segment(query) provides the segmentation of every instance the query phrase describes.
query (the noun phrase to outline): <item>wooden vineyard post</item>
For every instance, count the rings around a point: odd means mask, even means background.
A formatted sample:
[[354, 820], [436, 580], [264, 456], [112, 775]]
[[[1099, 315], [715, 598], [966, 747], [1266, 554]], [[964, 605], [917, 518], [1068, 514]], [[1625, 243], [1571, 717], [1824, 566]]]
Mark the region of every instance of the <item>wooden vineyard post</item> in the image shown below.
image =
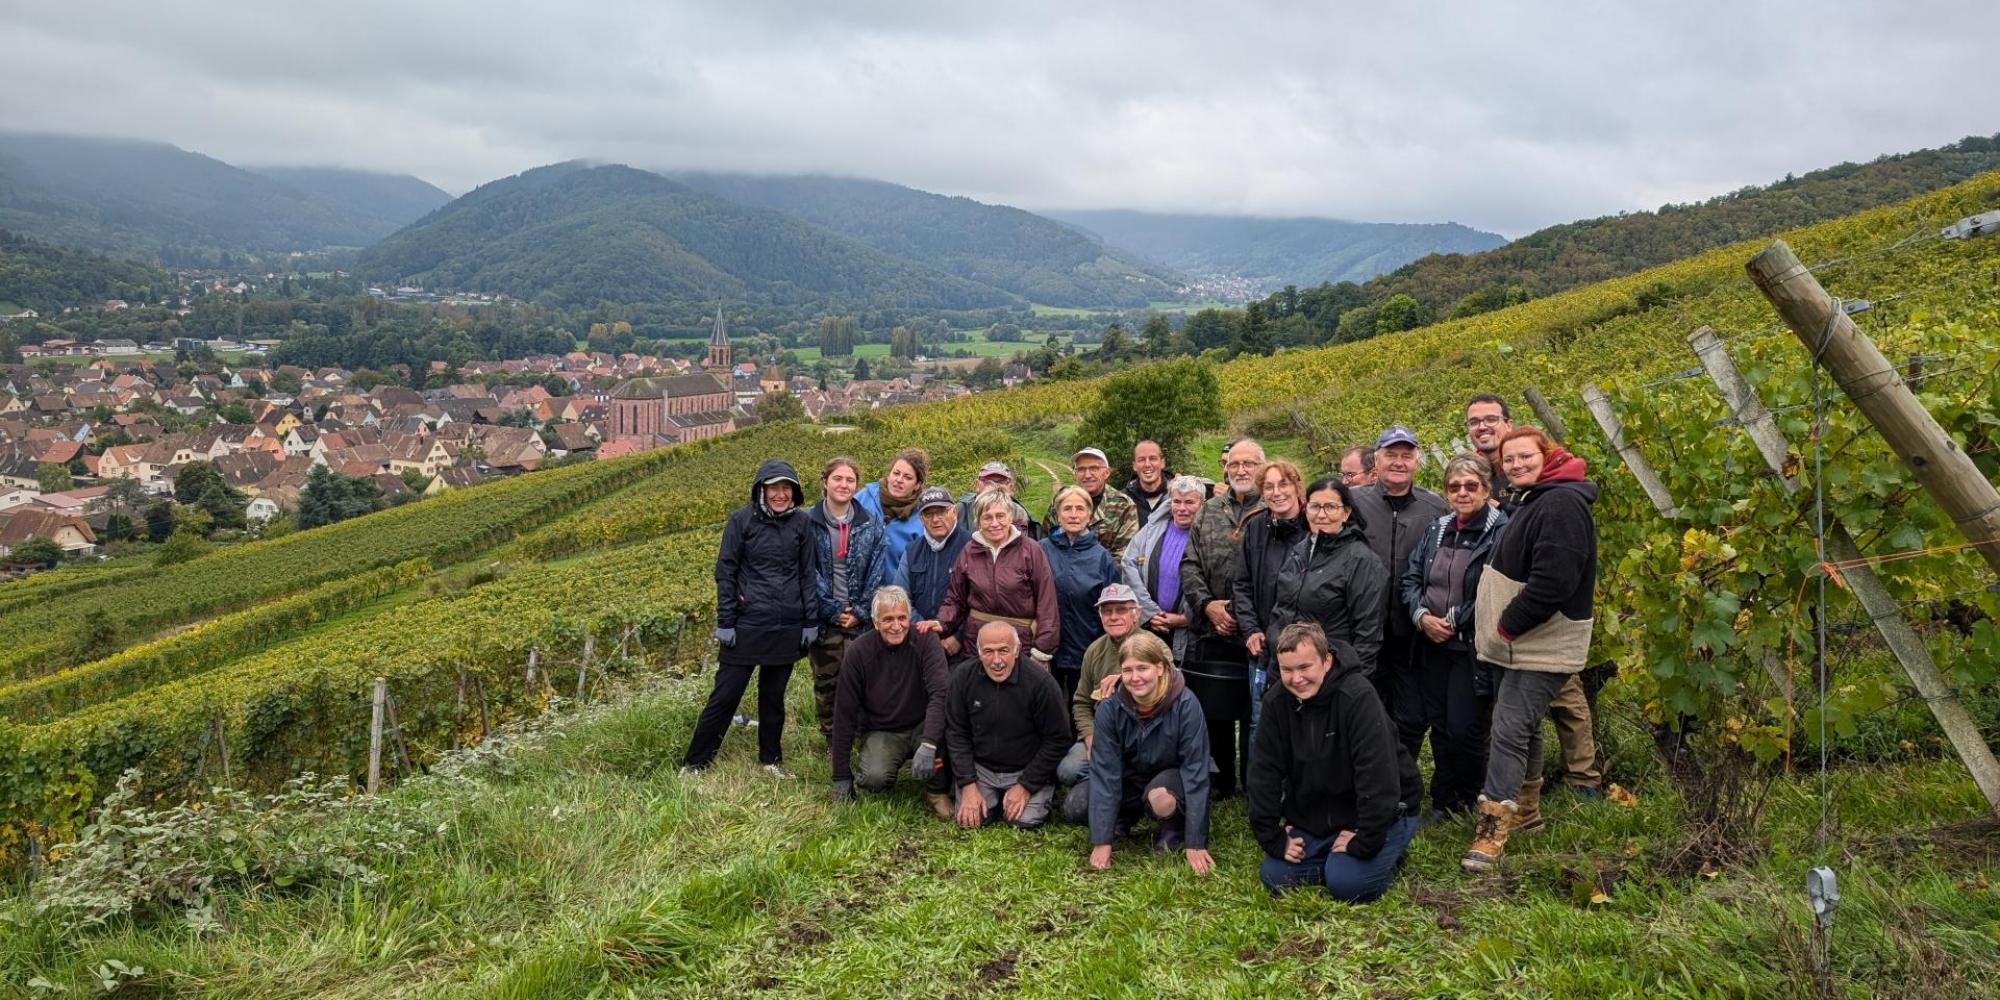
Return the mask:
[[1524, 389], [1524, 396], [1544, 429], [1556, 443], [1566, 444], [1568, 436], [1566, 427], [1560, 416], [1537, 388], [1531, 386]]
[[[1841, 575], [1932, 712], [1996, 816], [2000, 816], [2000, 764], [1972, 718], [1954, 696], [1923, 641], [1902, 615], [1901, 608], [1870, 566], [1863, 562], [1858, 545], [1838, 519], [1828, 521], [1824, 542], [1828, 558], [1848, 566]], [[1687, 338], [1707, 373], [1787, 495], [1797, 496], [1804, 488], [1786, 469], [1791, 461], [1788, 444], [1774, 418], [1733, 363], [1720, 339], [1710, 327], [1704, 325]]]
[[584, 699], [588, 674], [594, 654], [595, 642], [594, 634], [586, 634], [584, 642], [578, 677], [575, 701], [580, 706]]
[[1609, 397], [1594, 384], [1585, 384], [1582, 393], [1583, 399], [1598, 424], [1627, 467], [1634, 475], [1660, 514], [1665, 518], [1674, 519], [1679, 516], [1679, 511], [1667, 489], [1637, 447], [1627, 441], [1621, 423], [1612, 407]]
[[1969, 457], [1926, 410], [1904, 382], [1902, 374], [1856, 326], [1783, 241], [1775, 241], [1746, 264], [1750, 277], [1815, 359], [1831, 373], [1837, 383], [1996, 573], [2000, 573], [2000, 493], [1986, 480]]
[[539, 656], [539, 648], [530, 648], [528, 655], [525, 680], [529, 688], [533, 689], [536, 681]]
[[376, 677], [373, 685], [369, 753], [366, 788], [368, 795], [376, 794], [380, 788], [381, 759], [386, 693], [386, 677]]
[[218, 749], [223, 782], [226, 785], [230, 784], [230, 764], [228, 748], [226, 740], [226, 728], [222, 713], [218, 711], [212, 716], [212, 725], [213, 737]]

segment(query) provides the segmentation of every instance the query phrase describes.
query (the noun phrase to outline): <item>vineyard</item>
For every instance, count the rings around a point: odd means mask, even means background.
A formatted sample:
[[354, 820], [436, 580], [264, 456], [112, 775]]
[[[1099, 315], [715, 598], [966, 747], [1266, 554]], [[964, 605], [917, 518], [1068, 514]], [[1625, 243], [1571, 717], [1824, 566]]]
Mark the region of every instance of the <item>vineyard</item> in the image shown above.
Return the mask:
[[[1605, 494], [1596, 507], [1602, 549], [1596, 659], [1618, 664], [1603, 720], [1611, 777], [1643, 792], [1637, 811], [1578, 818], [1584, 831], [1499, 890], [1528, 907], [1596, 915], [1622, 872], [1649, 866], [1614, 932], [1565, 927], [1545, 944], [1605, 959], [1641, 951], [1655, 987], [1679, 995], [1805, 994], [1745, 954], [1714, 975], [1661, 968], [1643, 929], [1649, 921], [1745, 921], [1797, 880], [1753, 866], [1839, 852], [1823, 769], [1849, 768], [1850, 803], [1910, 790], [1909, 817], [1971, 823], [1982, 804], [1932, 722], [1933, 698], [1916, 695], [1842, 575], [1873, 569], [1990, 745], [2000, 728], [2000, 593], [1980, 556], [1744, 276], [1760, 240], [1507, 309], [1354, 344], [1232, 362], [1218, 370], [1233, 431], [1304, 442], [1303, 465], [1319, 471], [1390, 423], [1410, 424], [1429, 446], [1460, 445], [1465, 397], [1488, 390], [1519, 403], [1526, 388], [1545, 393]], [[855, 454], [872, 477], [899, 446], [922, 445], [933, 455], [933, 481], [963, 491], [980, 462], [1060, 460], [1043, 442], [1095, 403], [1097, 384], [1069, 381], [876, 412], [845, 429], [782, 424], [624, 459], [543, 472], [158, 569], [66, 570], [0, 586], [0, 868], [17, 873], [77, 833], [130, 769], [140, 798], [164, 803], [211, 783], [272, 790], [304, 770], [351, 779], [369, 756], [370, 688], [384, 677], [397, 709], [395, 771], [418, 772], [513, 720], [539, 718], [555, 696], [589, 701], [608, 685], [699, 668], [712, 612], [716, 525], [743, 500], [756, 461], [781, 454], [810, 479], [829, 456]], [[796, 905], [886, 906], [918, 928], [951, 908], [906, 885], [901, 900], [861, 902], [839, 887], [861, 874], [757, 813], [763, 808], [837, 841], [899, 851], [950, 837], [876, 809], [832, 820], [808, 788], [790, 795], [728, 787], [704, 807], [664, 773], [700, 691], [695, 681], [653, 695], [628, 728], [598, 715], [606, 748], [558, 751], [589, 788], [619, 787], [639, 797], [607, 811], [678, 846], [667, 854], [615, 837], [607, 845], [671, 870], [642, 873], [662, 896], [608, 900], [581, 944], [539, 938], [488, 979], [450, 984], [467, 995], [537, 995], [535, 984], [699, 982], [703, 993], [733, 993], [691, 956], [813, 993], [810, 967], [767, 972], [757, 943]], [[1990, 482], [2000, 467], [2000, 239], [1939, 240], [1939, 227], [2000, 205], [2000, 174], [1988, 174], [1930, 196], [1783, 235], [1851, 315]], [[2000, 897], [1985, 884], [1999, 854], [1987, 843], [1909, 906], [1977, 925], [1922, 947], [1987, 969], [1953, 980], [1932, 956], [1871, 958], [1873, 983], [1924, 973], [1943, 995], [1979, 995], [2000, 967]], [[1414, 939], [1498, 969], [1549, 960], [1503, 947], [1511, 901], [1440, 887], [1451, 853], [1435, 843], [1412, 857]], [[1771, 473], [1687, 342], [1700, 326], [1712, 327], [1789, 442], [1794, 489]], [[1587, 382], [1606, 389], [1627, 440], [1657, 473], [1675, 508], [1663, 515], [1581, 401]], [[1207, 934], [1184, 894], [1116, 901], [1100, 889], [1076, 890], [1157, 933]], [[1862, 904], [1889, 913], [1898, 871], [1867, 841], [1844, 850], [1870, 874]], [[1785, 952], [1772, 965], [1805, 969], [1805, 928], [1789, 919], [1736, 935]], [[897, 962], [832, 929], [818, 929], [859, 975], [891, 974]], [[1084, 934], [1090, 913], [1047, 912], [1001, 886], [993, 903]], [[1288, 974], [1242, 988], [1298, 990], [1316, 953], [1262, 956]], [[1018, 846], [956, 849], [950, 870], [993, 879], [997, 857]], [[1074, 858], [1031, 848], [1037, 880], [1074, 889]], [[1818, 548], [1831, 523], [1851, 533], [1862, 559], [1830, 567]], [[577, 810], [559, 768], [518, 795]], [[764, 869], [729, 838], [744, 833], [784, 839]], [[513, 848], [540, 858], [579, 849], [522, 829]], [[1729, 954], [1747, 946], [1705, 926], [1681, 945]], [[274, 985], [201, 951], [246, 996]], [[456, 823], [478, 827], [477, 809], [421, 783]], [[1701, 888], [1730, 864], [1747, 873], [1739, 897]], [[0, 945], [0, 982], [38, 964]], [[1223, 956], [1264, 946], [1226, 936], [1199, 938]], [[1269, 924], [1268, 904], [1242, 897], [1245, 926]], [[559, 924], [563, 907], [537, 899], [521, 905]], [[1575, 990], [1603, 993], [1605, 984], [1571, 968]], [[481, 949], [469, 931], [446, 942], [468, 956]], [[967, 956], [935, 953], [919, 978]], [[1019, 921], [970, 914], [1005, 935]], [[692, 831], [643, 813], [648, 809], [706, 827]], [[381, 959], [437, 964], [441, 951]]]

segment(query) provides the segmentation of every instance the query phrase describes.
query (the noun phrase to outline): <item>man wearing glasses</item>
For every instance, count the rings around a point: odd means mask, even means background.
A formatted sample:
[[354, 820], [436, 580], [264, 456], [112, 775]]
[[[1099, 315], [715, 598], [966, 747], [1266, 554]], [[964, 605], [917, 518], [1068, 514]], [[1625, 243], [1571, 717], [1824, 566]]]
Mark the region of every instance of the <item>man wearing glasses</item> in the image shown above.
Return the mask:
[[1191, 528], [1181, 567], [1181, 586], [1192, 610], [1192, 626], [1198, 635], [1212, 634], [1240, 639], [1230, 607], [1231, 594], [1240, 568], [1239, 530], [1245, 518], [1260, 507], [1256, 475], [1264, 462], [1264, 450], [1256, 441], [1246, 438], [1232, 442], [1222, 455], [1226, 484], [1220, 494], [1206, 501]]
[[1350, 448], [1342, 454], [1339, 464], [1339, 477], [1344, 485], [1350, 488], [1371, 485], [1376, 482], [1374, 450], [1365, 445], [1358, 445]]
[[1477, 452], [1488, 461], [1490, 467], [1497, 475], [1500, 468], [1499, 459], [1500, 443], [1505, 434], [1513, 429], [1509, 407], [1501, 397], [1487, 392], [1472, 397], [1466, 406], [1465, 423], [1469, 441]]

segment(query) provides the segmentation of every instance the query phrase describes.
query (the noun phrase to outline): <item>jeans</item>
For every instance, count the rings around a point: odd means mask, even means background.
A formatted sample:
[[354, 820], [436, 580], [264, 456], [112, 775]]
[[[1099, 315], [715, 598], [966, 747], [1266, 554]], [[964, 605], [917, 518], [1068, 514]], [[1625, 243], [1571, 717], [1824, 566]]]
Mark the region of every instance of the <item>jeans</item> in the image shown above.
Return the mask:
[[1058, 784], [1064, 787], [1072, 787], [1087, 779], [1089, 774], [1089, 755], [1083, 740], [1079, 739], [1059, 763], [1056, 774]]
[[1540, 777], [1542, 765], [1542, 720], [1560, 689], [1574, 678], [1568, 674], [1512, 669], [1503, 669], [1492, 714], [1489, 749], [1483, 793], [1488, 800], [1496, 802], [1517, 800], [1524, 781], [1530, 776]]
[[1332, 853], [1331, 848], [1339, 831], [1327, 836], [1303, 835], [1305, 854], [1302, 861], [1295, 863], [1267, 855], [1260, 866], [1259, 876], [1266, 888], [1274, 894], [1284, 889], [1303, 886], [1323, 886], [1334, 899], [1356, 903], [1371, 902], [1385, 893], [1395, 878], [1400, 861], [1416, 830], [1417, 817], [1406, 815], [1396, 819], [1388, 829], [1382, 847], [1374, 857], [1364, 860], [1344, 853]]
[[760, 763], [775, 764], [782, 761], [781, 741], [785, 715], [785, 690], [794, 666], [787, 663], [779, 665], [744, 666], [722, 665], [717, 668], [714, 688], [698, 719], [683, 763], [689, 767], [706, 767], [713, 761], [755, 669], [758, 676], [758, 734]]

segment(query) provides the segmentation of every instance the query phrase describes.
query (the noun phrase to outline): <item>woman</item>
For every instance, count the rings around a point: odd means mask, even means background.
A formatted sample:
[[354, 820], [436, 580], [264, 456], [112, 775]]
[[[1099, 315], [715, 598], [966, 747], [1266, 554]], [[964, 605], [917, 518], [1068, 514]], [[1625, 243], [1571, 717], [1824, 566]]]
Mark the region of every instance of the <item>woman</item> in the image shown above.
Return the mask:
[[1431, 741], [1434, 770], [1431, 783], [1432, 809], [1439, 815], [1452, 815], [1472, 810], [1485, 775], [1488, 728], [1493, 692], [1493, 668], [1479, 661], [1473, 650], [1474, 602], [1482, 572], [1508, 516], [1488, 502], [1492, 494], [1490, 465], [1479, 454], [1467, 453], [1450, 459], [1444, 470], [1445, 497], [1452, 512], [1433, 522], [1413, 552], [1398, 581], [1402, 598], [1420, 635], [1412, 664], [1419, 701], [1411, 715], [1418, 727], [1402, 734], [1405, 747], [1414, 759], [1427, 733]]
[[1475, 601], [1475, 648], [1479, 658], [1502, 668], [1491, 723], [1489, 755], [1473, 842], [1461, 862], [1470, 873], [1488, 870], [1500, 859], [1510, 832], [1539, 824], [1539, 782], [1527, 785], [1530, 769], [1539, 771], [1542, 749], [1541, 720], [1558, 691], [1584, 667], [1591, 641], [1597, 538], [1591, 507], [1599, 491], [1586, 477], [1586, 463], [1551, 443], [1537, 428], [1519, 427], [1502, 437], [1500, 451], [1503, 471], [1523, 494], [1479, 579]]
[[1263, 506], [1246, 517], [1240, 532], [1240, 570], [1234, 584], [1231, 608], [1239, 634], [1244, 636], [1251, 663], [1249, 678], [1253, 707], [1251, 724], [1253, 732], [1258, 720], [1269, 662], [1267, 628], [1277, 596], [1280, 572], [1291, 549], [1305, 534], [1305, 522], [1300, 509], [1302, 478], [1297, 466], [1284, 459], [1266, 461], [1256, 476]]
[[1177, 660], [1185, 654], [1189, 621], [1180, 581], [1182, 560], [1186, 552], [1191, 527], [1209, 494], [1206, 482], [1192, 476], [1178, 476], [1166, 482], [1165, 501], [1156, 507], [1151, 517], [1127, 547], [1121, 560], [1121, 577], [1137, 594], [1143, 626], [1169, 642]]
[[1117, 563], [1089, 527], [1095, 512], [1090, 494], [1081, 486], [1069, 485], [1058, 491], [1054, 499], [1055, 531], [1040, 543], [1053, 575], [1060, 618], [1060, 640], [1051, 668], [1062, 687], [1066, 704], [1074, 693], [1086, 650], [1103, 632], [1095, 604], [1105, 587], [1118, 581]]
[[929, 460], [927, 453], [918, 448], [907, 448], [898, 452], [880, 481], [870, 483], [855, 494], [854, 500], [883, 523], [887, 544], [887, 567], [900, 566], [906, 547], [924, 534], [924, 527], [917, 513], [917, 502], [927, 479]]
[[1386, 570], [1363, 536], [1365, 522], [1351, 505], [1351, 489], [1337, 478], [1327, 477], [1315, 481], [1304, 492], [1308, 536], [1294, 545], [1279, 573], [1281, 582], [1265, 636], [1267, 646], [1284, 626], [1304, 620], [1318, 624], [1329, 641], [1345, 642], [1356, 650], [1361, 671], [1372, 678], [1382, 638], [1382, 609], [1388, 582]]
[[721, 646], [714, 688], [699, 717], [684, 759], [684, 770], [700, 771], [711, 765], [754, 668], [758, 674], [759, 758], [764, 770], [777, 777], [790, 777], [781, 767], [785, 690], [795, 662], [819, 632], [816, 554], [810, 527], [798, 511], [804, 495], [794, 468], [783, 460], [771, 459], [761, 465], [752, 486], [750, 502], [733, 513], [726, 524], [715, 568], [717, 591], [715, 638]]
[[940, 632], [948, 654], [962, 658], [974, 656], [979, 628], [989, 622], [1003, 622], [1015, 628], [1021, 644], [1035, 660], [1046, 665], [1056, 653], [1061, 632], [1055, 586], [1046, 554], [1014, 524], [1011, 497], [1002, 489], [983, 491], [972, 503], [976, 531], [954, 564], [938, 619], [920, 624], [920, 630]]
[[803, 516], [812, 529], [818, 566], [816, 586], [819, 619], [826, 626], [808, 650], [819, 727], [823, 738], [830, 738], [838, 679], [848, 644], [868, 629], [874, 591], [887, 580], [889, 572], [883, 526], [867, 509], [855, 501], [860, 483], [860, 469], [854, 459], [839, 455], [823, 466], [822, 499]]
[[1089, 824], [1092, 846], [1088, 861], [1095, 870], [1109, 868], [1113, 843], [1130, 824], [1145, 815], [1160, 823], [1152, 846], [1156, 855], [1184, 849], [1186, 861], [1196, 874], [1206, 874], [1214, 863], [1207, 849], [1210, 762], [1206, 721], [1198, 699], [1188, 691], [1163, 639], [1141, 630], [1128, 638], [1122, 648], [1118, 689], [1099, 703], [1095, 712], [1089, 776], [1071, 789], [1065, 801], [1065, 815], [1073, 822]]

